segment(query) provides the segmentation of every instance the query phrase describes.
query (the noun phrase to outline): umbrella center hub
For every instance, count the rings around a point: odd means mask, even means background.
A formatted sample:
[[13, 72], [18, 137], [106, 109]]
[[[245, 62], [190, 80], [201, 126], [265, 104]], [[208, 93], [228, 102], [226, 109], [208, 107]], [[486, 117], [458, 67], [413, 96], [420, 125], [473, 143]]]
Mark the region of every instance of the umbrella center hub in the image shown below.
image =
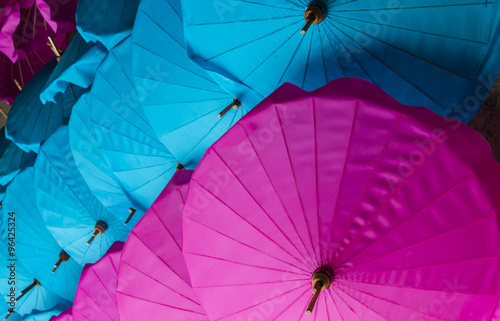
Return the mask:
[[332, 282], [332, 276], [333, 274], [331, 270], [327, 268], [318, 268], [313, 274], [311, 278], [312, 288], [313, 297], [311, 299], [306, 311], [306, 314], [311, 314], [321, 291], [327, 289], [331, 286]]
[[324, 21], [325, 15], [323, 10], [321, 6], [317, 5], [310, 5], [305, 9], [304, 13], [304, 17], [306, 24], [302, 29], [300, 33], [305, 34], [309, 28], [312, 24], [318, 24]]

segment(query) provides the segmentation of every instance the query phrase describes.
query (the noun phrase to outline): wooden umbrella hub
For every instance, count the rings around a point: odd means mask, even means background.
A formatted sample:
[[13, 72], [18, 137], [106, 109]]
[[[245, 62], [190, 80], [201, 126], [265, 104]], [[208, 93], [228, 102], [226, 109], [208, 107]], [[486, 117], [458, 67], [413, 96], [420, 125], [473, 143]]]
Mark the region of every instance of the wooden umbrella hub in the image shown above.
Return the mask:
[[52, 272], [53, 273], [57, 270], [61, 263], [64, 262], [68, 261], [70, 259], [70, 255], [66, 252], [63, 250], [61, 250], [61, 252], [59, 254], [58, 260], [54, 266], [54, 268]]
[[86, 244], [89, 245], [93, 242], [96, 236], [102, 234], [107, 230], [108, 226], [106, 222], [100, 220], [95, 224], [94, 231], [94, 232], [92, 236]]
[[233, 98], [233, 101], [218, 114], [218, 118], [220, 118], [222, 117], [228, 112], [232, 109], [237, 109], [242, 106], [241, 102], [240, 102], [235, 98]]
[[19, 300], [24, 296], [31, 290], [35, 287], [37, 286], [41, 286], [42, 284], [36, 279], [34, 279], [31, 285], [26, 288], [20, 292], [20, 296], [16, 298], [16, 302], [17, 301]]
[[309, 28], [312, 24], [318, 24], [322, 22], [323, 21], [325, 16], [323, 11], [321, 7], [317, 5], [309, 5], [306, 9], [304, 13], [304, 16], [306, 24], [301, 30], [301, 34], [305, 34]]
[[332, 272], [325, 268], [318, 268], [313, 274], [311, 279], [313, 296], [311, 299], [306, 312], [307, 315], [311, 314], [321, 291], [327, 289], [331, 286], [332, 280], [331, 276]]

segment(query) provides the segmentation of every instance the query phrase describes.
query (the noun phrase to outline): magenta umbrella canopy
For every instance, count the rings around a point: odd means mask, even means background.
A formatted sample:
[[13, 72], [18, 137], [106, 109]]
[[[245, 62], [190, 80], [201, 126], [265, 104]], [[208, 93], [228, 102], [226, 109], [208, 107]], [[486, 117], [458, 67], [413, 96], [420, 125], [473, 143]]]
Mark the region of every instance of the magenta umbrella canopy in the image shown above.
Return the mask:
[[[34, 0], [9, 0], [5, 5], [0, 15], [0, 51], [8, 57], [12, 62], [16, 62], [34, 52], [42, 49], [42, 47], [48, 47], [48, 37], [54, 37], [57, 35], [63, 34], [60, 29], [57, 33], [51, 29], [51, 25], [57, 23], [53, 20], [45, 20], [52, 15], [56, 18], [60, 16], [66, 16], [66, 10], [71, 10], [71, 2], [66, 4], [66, 8], [62, 8], [60, 4], [56, 6], [61, 8], [57, 10], [58, 14], [55, 14], [56, 3], [50, 0], [51, 6], [44, 1], [39, 1], [42, 5], [41, 10], [37, 5]], [[70, 27], [62, 28], [67, 32], [76, 30], [73, 23], [73, 28]]]
[[500, 311], [495, 312], [500, 296], [500, 232], [498, 215], [500, 208], [500, 165], [494, 161], [489, 146], [477, 133], [455, 121], [442, 118], [421, 107], [408, 107], [398, 103], [374, 85], [359, 79], [348, 78], [336, 80], [313, 92], [307, 92], [286, 83], [254, 109], [208, 150], [192, 177], [183, 215], [183, 248], [193, 287], [210, 320], [355, 320], [360, 321], [405, 320], [500, 320]]
[[72, 307], [69, 307], [60, 314], [58, 316], [54, 316], [48, 321], [73, 321], [72, 311]]
[[[14, 63], [6, 56], [0, 52], [0, 74], [2, 75], [0, 78], [0, 100], [4, 100], [10, 105], [21, 91], [15, 82], [16, 80], [22, 89], [44, 65], [55, 57], [55, 55], [49, 47], [46, 45], [31, 53], [23, 59], [19, 60]], [[54, 40], [58, 46], [62, 49], [66, 48], [66, 39], [65, 35], [55, 36]]]
[[121, 321], [150, 320], [180, 320], [184, 321], [208, 320], [193, 291], [182, 254], [181, 215], [192, 171], [186, 170], [180, 170], [175, 173], [171, 180], [147, 212], [131, 232], [123, 249], [120, 263], [117, 294], [118, 307]]
[[100, 260], [93, 264], [87, 264], [84, 268], [78, 286], [72, 310], [73, 320], [78, 321], [120, 321], [116, 304], [116, 293], [119, 260], [124, 243], [119, 241], [114, 243]]
[[62, 33], [76, 32], [76, 21], [75, 16], [78, 0], [36, 0], [37, 7], [43, 16], [45, 20], [52, 30], [57, 34]]

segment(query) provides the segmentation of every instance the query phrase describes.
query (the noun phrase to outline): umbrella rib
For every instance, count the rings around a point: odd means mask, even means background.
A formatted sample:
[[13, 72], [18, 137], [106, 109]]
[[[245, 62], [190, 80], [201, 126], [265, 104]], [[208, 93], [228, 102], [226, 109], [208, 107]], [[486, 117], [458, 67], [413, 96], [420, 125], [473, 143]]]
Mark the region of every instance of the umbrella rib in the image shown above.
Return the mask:
[[295, 265], [291, 263], [277, 258], [256, 248], [244, 243], [225, 234], [208, 226], [207, 225], [194, 220], [192, 218], [188, 217], [188, 219], [190, 219], [200, 225], [232, 241], [250, 249], [260, 253], [266, 256], [279, 262], [290, 266], [305, 273], [307, 275], [308, 271]]
[[430, 201], [418, 210], [407, 217], [402, 221], [388, 230], [367, 246], [345, 260], [342, 264], [352, 259], [363, 252], [374, 244], [376, 243], [389, 233], [397, 228], [422, 211], [435, 202], [440, 199], [454, 189], [460, 185], [474, 174], [470, 173], [439, 195]]
[[[306, 296], [309, 291], [309, 289], [306, 289], [304, 292], [300, 293], [298, 297], [289, 304], [289, 305], [282, 309], [282, 311], [277, 314], [273, 320], [276, 320], [285, 312], [291, 307], [299, 301], [302, 297]], [[308, 306], [304, 306], [302, 313], [299, 315], [303, 316], [307, 307]], [[314, 319], [315, 320], [317, 320], [315, 314]], [[317, 308], [316, 311], [317, 313]], [[299, 318], [300, 320], [300, 317]]]
[[[137, 78], [154, 81], [165, 84], [192, 89], [211, 93], [226, 94], [228, 97], [229, 95], [227, 92], [214, 90], [206, 88], [197, 87], [183, 84], [170, 82], [160, 79], [155, 79], [135, 74], [133, 75], [136, 79]], [[201, 101], [207, 101], [206, 99], [204, 100], [198, 100]], [[206, 78], [200, 77], [204, 80]], [[196, 75], [198, 74], [191, 72]]]
[[342, 254], [347, 252], [347, 251], [355, 242], [371, 223], [379, 214], [385, 206], [389, 203], [392, 198], [404, 185], [409, 179], [417, 170], [420, 166], [427, 158], [431, 152], [437, 148], [436, 146], [443, 136], [445, 136], [451, 126], [451, 123], [447, 128], [443, 130], [441, 134], [433, 140], [431, 145], [424, 151], [421, 159], [418, 163], [414, 165], [410, 172], [401, 181], [397, 186], [395, 186], [392, 192], [389, 196], [369, 219], [367, 223], [363, 225], [361, 229], [353, 235], [352, 240], [338, 256], [337, 259], [331, 264], [335, 264], [342, 256]]
[[278, 284], [290, 282], [304, 282], [309, 283], [311, 278], [307, 277], [303, 277], [305, 278], [287, 280], [283, 280], [269, 281], [262, 282], [242, 283], [237, 283], [217, 285], [209, 285], [197, 286], [197, 288], [214, 288], [231, 287], [252, 286], [256, 285], [273, 284]]
[[[321, 30], [325, 31], [322, 29], [324, 28], [319, 28], [318, 31], [318, 36], [320, 44], [320, 49], [322, 58], [323, 70], [325, 78], [325, 84], [329, 83], [328, 82], [328, 76], [326, 62], [325, 57], [325, 53], [323, 41], [321, 34]], [[334, 54], [335, 58], [338, 60], [336, 56], [336, 54]]]
[[[155, 304], [161, 305], [162, 306], [171, 308], [176, 310], [183, 311], [200, 315], [201, 316], [206, 316], [205, 313], [200, 312], [186, 309], [176, 306], [166, 304], [159, 302], [149, 300], [145, 298], [135, 296], [119, 291], [116, 292], [120, 294], [131, 298], [150, 303]], [[198, 305], [202, 309], [203, 309], [199, 303], [194, 301], [190, 300], [191, 301]], [[179, 292], [173, 291], [174, 293], [178, 293]]]
[[[355, 2], [359, 1], [357, 0], [352, 0], [342, 3], [336, 5], [328, 6], [330, 9], [336, 8], [340, 6]], [[335, 1], [335, 0], [331, 2], [330, 3], [336, 2]], [[335, 11], [337, 11], [336, 9]]]
[[[182, 248], [180, 244], [177, 241], [168, 227], [158, 213], [156, 209], [156, 206], [153, 204], [150, 208], [153, 212], [163, 227], [164, 227], [171, 239], [177, 247], [180, 253], [182, 254]], [[140, 240], [147, 246], [144, 241]], [[138, 237], [139, 237], [136, 233], [135, 235]], [[168, 266], [169, 265], [165, 262], [166, 265]], [[182, 204], [185, 204], [183, 201]], [[181, 194], [180, 192], [179, 190], [179, 194]], [[150, 249], [153, 253], [152, 249]]]
[[[363, 321], [357, 316], [357, 314], [354, 310], [345, 300], [341, 295], [337, 292], [338, 286], [334, 285], [336, 286], [331, 287], [332, 291], [345, 305], [359, 321]], [[334, 299], [333, 298], [333, 294], [332, 296], [331, 291], [327, 291], [330, 295], [332, 299], [333, 302], [336, 303]], [[342, 314], [339, 309], [339, 314], [343, 319]], [[336, 283], [332, 284], [333, 285]]]
[[[302, 258], [307, 261], [306, 257], [302, 254], [291, 240], [287, 234], [283, 231], [275, 220], [271, 216], [254, 197], [247, 188], [241, 181], [230, 167], [220, 155], [214, 147], [213, 151], [224, 164], [231, 173], [233, 177], [237, 180], [239, 184], [246, 192], [250, 196], [253, 201], [255, 205], [257, 205], [279, 231], [282, 235], [299, 254], [301, 254]], [[291, 257], [298, 261], [302, 263], [302, 261], [298, 258], [297, 258], [286, 250], [276, 242], [254, 226], [251, 225], [263, 235], [270, 240]], [[229, 208], [235, 213], [237, 213], [231, 208], [225, 204]], [[313, 265], [309, 265], [310, 268], [314, 269]], [[279, 195], [276, 194], [279, 200]], [[242, 218], [241, 216], [236, 214]]]
[[265, 21], [264, 22], [275, 20], [280, 20], [292, 18], [297, 18], [296, 14], [293, 15], [285, 16], [279, 16], [263, 18], [255, 19], [235, 20], [231, 21], [211, 22], [192, 24], [189, 26], [198, 27], [202, 26], [204, 27], [206, 26], [231, 24], [236, 23], [252, 23]]
[[[358, 32], [380, 42], [388, 46], [406, 54], [413, 57], [418, 59], [438, 68], [443, 70], [456, 76], [464, 79], [469, 81], [470, 79], [467, 77], [435, 63], [431, 61], [412, 53], [379, 38], [372, 36], [365, 32], [336, 20], [336, 22], [350, 29]], [[388, 66], [388, 65], [365, 48], [363, 46], [363, 49], [370, 53], [385, 65]]]
[[[84, 288], [79, 286], [78, 289], [78, 291], [80, 291], [84, 293], [86, 297], [98, 307], [109, 319], [109, 320], [113, 320], [113, 318], [108, 314], [106, 310], [102, 308], [100, 304], [94, 300], [94, 298], [87, 293], [84, 289]], [[78, 306], [73, 306], [73, 311], [77, 311], [79, 313], [85, 318], [87, 319], [87, 317], [85, 315], [78, 311]]]
[[328, 234], [327, 248], [326, 248], [324, 261], [326, 262], [328, 258], [326, 253], [329, 253], [332, 241], [332, 234], [334, 227], [335, 219], [338, 214], [338, 204], [340, 199], [340, 195], [343, 187], [345, 175], [347, 170], [347, 164], [349, 156], [351, 150], [352, 138], [354, 133], [354, 129], [359, 107], [359, 100], [357, 100], [354, 110], [350, 131], [348, 142], [346, 150], [344, 162], [340, 181], [339, 182], [338, 191], [336, 196], [335, 205], [332, 215], [332, 218]]
[[341, 313], [336, 301], [334, 299], [332, 293], [332, 291], [324, 291], [326, 292], [324, 297], [325, 299], [325, 304], [327, 312], [328, 320], [330, 321], [330, 315], [328, 305], [329, 307], [328, 301], [328, 297], [330, 298], [332, 302], [335, 307], [337, 314], [341, 319], [343, 321], [345, 321]]
[[[310, 62], [311, 52], [313, 44], [313, 40], [315, 33], [317, 30], [318, 29], [314, 28], [311, 30], [311, 34], [309, 47], [307, 57], [305, 63], [306, 63], [305, 66], [302, 84], [300, 88], [304, 89], [307, 74]], [[300, 42], [298, 48], [303, 43], [301, 42]], [[321, 53], [323, 53], [322, 48], [321, 49]]]
[[[141, 8], [140, 10], [144, 16], [145, 16], [161, 30], [164, 34], [168, 35], [170, 39], [171, 39], [178, 44], [181, 48], [185, 50], [185, 45], [181, 42], [180, 42], [174, 37], [170, 34], [169, 29], [166, 29], [155, 20], [157, 19], [154, 19], [145, 11]], [[139, 45], [137, 42], [132, 41], [132, 43]], [[179, 18], [181, 23], [182, 23], [182, 19], [180, 18]]]
[[359, 19], [347, 16], [343, 16], [332, 14], [331, 17], [336, 17], [345, 19], [352, 20], [369, 24], [377, 25], [385, 27], [390, 28], [398, 29], [408, 31], [424, 34], [434, 36], [447, 38], [457, 40], [486, 45], [489, 43], [484, 41], [479, 41], [470, 39], [447, 35], [435, 33], [428, 32], [420, 30], [401, 27], [400, 26], [390, 25], [379, 23], [378, 22]]
[[[417, 9], [439, 8], [448, 7], [469, 6], [486, 6], [490, 4], [495, 4], [498, 2], [496, 1], [491, 1], [485, 0], [487, 1], [458, 4], [446, 4], [427, 6], [405, 7], [404, 6], [404, 10]], [[368, 12], [378, 11], [391, 10], [391, 11], [395, 10], [399, 10], [402, 8], [400, 7], [389, 7], [385, 8], [381, 8], [363, 9], [357, 9], [354, 11], [370, 11]], [[335, 12], [346, 12], [351, 11], [353, 10], [339, 10]]]
[[[306, 37], [301, 37], [299, 42], [294, 52], [290, 58], [286, 67], [283, 71], [283, 72], [275, 88], [276, 90], [280, 85], [285, 75], [290, 67], [296, 56], [305, 38]], [[271, 54], [273, 54], [279, 50], [285, 44], [292, 38], [296, 35], [296, 34], [295, 30], [290, 36], [276, 51]], [[265, 61], [271, 57], [270, 55]], [[260, 63], [262, 64], [257, 67], [259, 67], [264, 63]]]
[[[370, 259], [357, 264], [356, 266], [362, 265], [378, 259], [385, 256], [390, 255], [405, 249], [424, 243], [430, 240], [432, 240], [443, 236], [449, 234], [453, 233], [459, 230], [482, 222], [496, 216], [496, 214], [495, 213], [481, 218], [477, 220], [458, 227], [445, 232], [446, 233], [439, 234], [425, 239], [412, 244], [407, 245], [403, 247], [380, 256], [375, 258]], [[336, 266], [340, 266], [348, 261], [348, 259], [341, 264], [340, 264]]]
[[[116, 299], [112, 297], [114, 296], [112, 294], [102, 280], [95, 270], [96, 269], [91, 269], [93, 273], [99, 282], [106, 291], [107, 292], [109, 296], [115, 304], [116, 306]], [[109, 260], [109, 255], [107, 257]]]

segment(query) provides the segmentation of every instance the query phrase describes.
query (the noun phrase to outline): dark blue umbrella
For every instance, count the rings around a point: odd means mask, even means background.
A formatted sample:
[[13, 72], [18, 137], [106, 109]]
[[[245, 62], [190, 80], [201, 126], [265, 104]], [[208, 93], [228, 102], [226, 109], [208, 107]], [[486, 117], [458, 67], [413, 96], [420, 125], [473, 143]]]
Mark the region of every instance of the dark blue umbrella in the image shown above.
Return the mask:
[[64, 95], [60, 97], [57, 103], [50, 103], [43, 105], [40, 100], [39, 96], [42, 90], [57, 64], [56, 59], [53, 59], [44, 66], [24, 87], [14, 101], [9, 112], [5, 128], [7, 137], [13, 141], [23, 150], [27, 152], [32, 151], [38, 153], [40, 146], [61, 124], [67, 124], [71, 113], [71, 109], [77, 99], [84, 91], [76, 86], [70, 85], [68, 89]]
[[[5, 131], [1, 130], [0, 133], [0, 185], [5, 185], [9, 183], [17, 174], [24, 165], [30, 160], [34, 158], [36, 154], [32, 152], [27, 153], [20, 149], [16, 144], [9, 140], [5, 139]], [[1, 187], [0, 190], [1, 193]]]
[[151, 125], [162, 142], [182, 164], [189, 168], [194, 169], [206, 150], [210, 146], [250, 109], [260, 101], [260, 97], [254, 95], [250, 92], [242, 90], [229, 94], [216, 83], [204, 70], [189, 59], [184, 44], [184, 32], [180, 0], [165, 0], [160, 2], [152, 0], [143, 0], [139, 7], [132, 36], [132, 57], [133, 75], [139, 99]]
[[177, 160], [157, 137], [142, 109], [142, 107], [137, 98], [136, 88], [132, 82], [130, 50], [130, 38], [128, 38], [111, 50], [97, 71], [89, 98], [91, 109], [91, 119], [95, 132], [99, 133], [98, 145], [110, 168], [127, 194], [139, 206], [138, 210], [144, 213], [154, 201], [171, 178], [177, 166]]
[[130, 35], [134, 22], [139, 0], [80, 0], [77, 7], [76, 14], [77, 29], [85, 40], [93, 42], [100, 41], [109, 51], [123, 39]]
[[124, 217], [119, 217], [105, 208], [96, 198], [88, 187], [77, 168], [69, 146], [69, 138], [67, 126], [62, 126], [43, 145], [35, 163], [34, 183], [36, 196], [37, 206], [48, 229], [62, 248], [77, 262], [81, 264], [95, 262], [105, 253], [111, 244], [117, 240], [125, 240], [132, 226], [124, 226]]
[[34, 168], [29, 166], [19, 173], [13, 181], [9, 184], [3, 204], [4, 213], [14, 212], [16, 221], [16, 256], [23, 264], [28, 272], [36, 278], [48, 289], [69, 301], [73, 301], [79, 279], [83, 266], [80, 265], [65, 252], [49, 232], [36, 206], [35, 193], [33, 184], [34, 178]]
[[358, 77], [371, 81], [402, 103], [410, 105], [423, 105], [442, 115], [467, 122], [482, 105], [500, 70], [500, 9], [498, 1], [443, 0], [439, 1], [391, 1], [276, 0], [271, 3], [263, 0], [248, 1], [221, 0], [216, 2], [201, 0], [182, 0], [186, 31], [186, 41], [190, 57], [207, 69], [236, 82], [237, 86], [221, 81], [228, 91], [240, 90], [242, 85], [262, 96], [267, 96], [285, 82], [290, 82], [308, 91], [316, 89], [339, 77]]
[[95, 72], [98, 66], [104, 58], [107, 52], [106, 48], [99, 43], [87, 43], [78, 32], [76, 34], [64, 52], [61, 58], [46, 83], [40, 95], [40, 99], [44, 104], [48, 101], [55, 102], [58, 94], [67, 92], [66, 91], [70, 83], [82, 88], [88, 88], [92, 83]]
[[103, 133], [95, 130], [90, 115], [91, 109], [89, 99], [90, 93], [86, 93], [80, 97], [73, 109], [72, 115], [68, 126], [70, 147], [77, 167], [89, 188], [104, 206], [113, 212], [126, 213], [130, 212], [131, 216], [124, 222], [128, 222], [130, 218], [132, 226], [136, 223], [142, 215], [135, 214], [136, 208], [142, 206], [136, 202], [131, 195], [127, 195], [106, 161], [99, 147], [98, 142], [103, 139]]

